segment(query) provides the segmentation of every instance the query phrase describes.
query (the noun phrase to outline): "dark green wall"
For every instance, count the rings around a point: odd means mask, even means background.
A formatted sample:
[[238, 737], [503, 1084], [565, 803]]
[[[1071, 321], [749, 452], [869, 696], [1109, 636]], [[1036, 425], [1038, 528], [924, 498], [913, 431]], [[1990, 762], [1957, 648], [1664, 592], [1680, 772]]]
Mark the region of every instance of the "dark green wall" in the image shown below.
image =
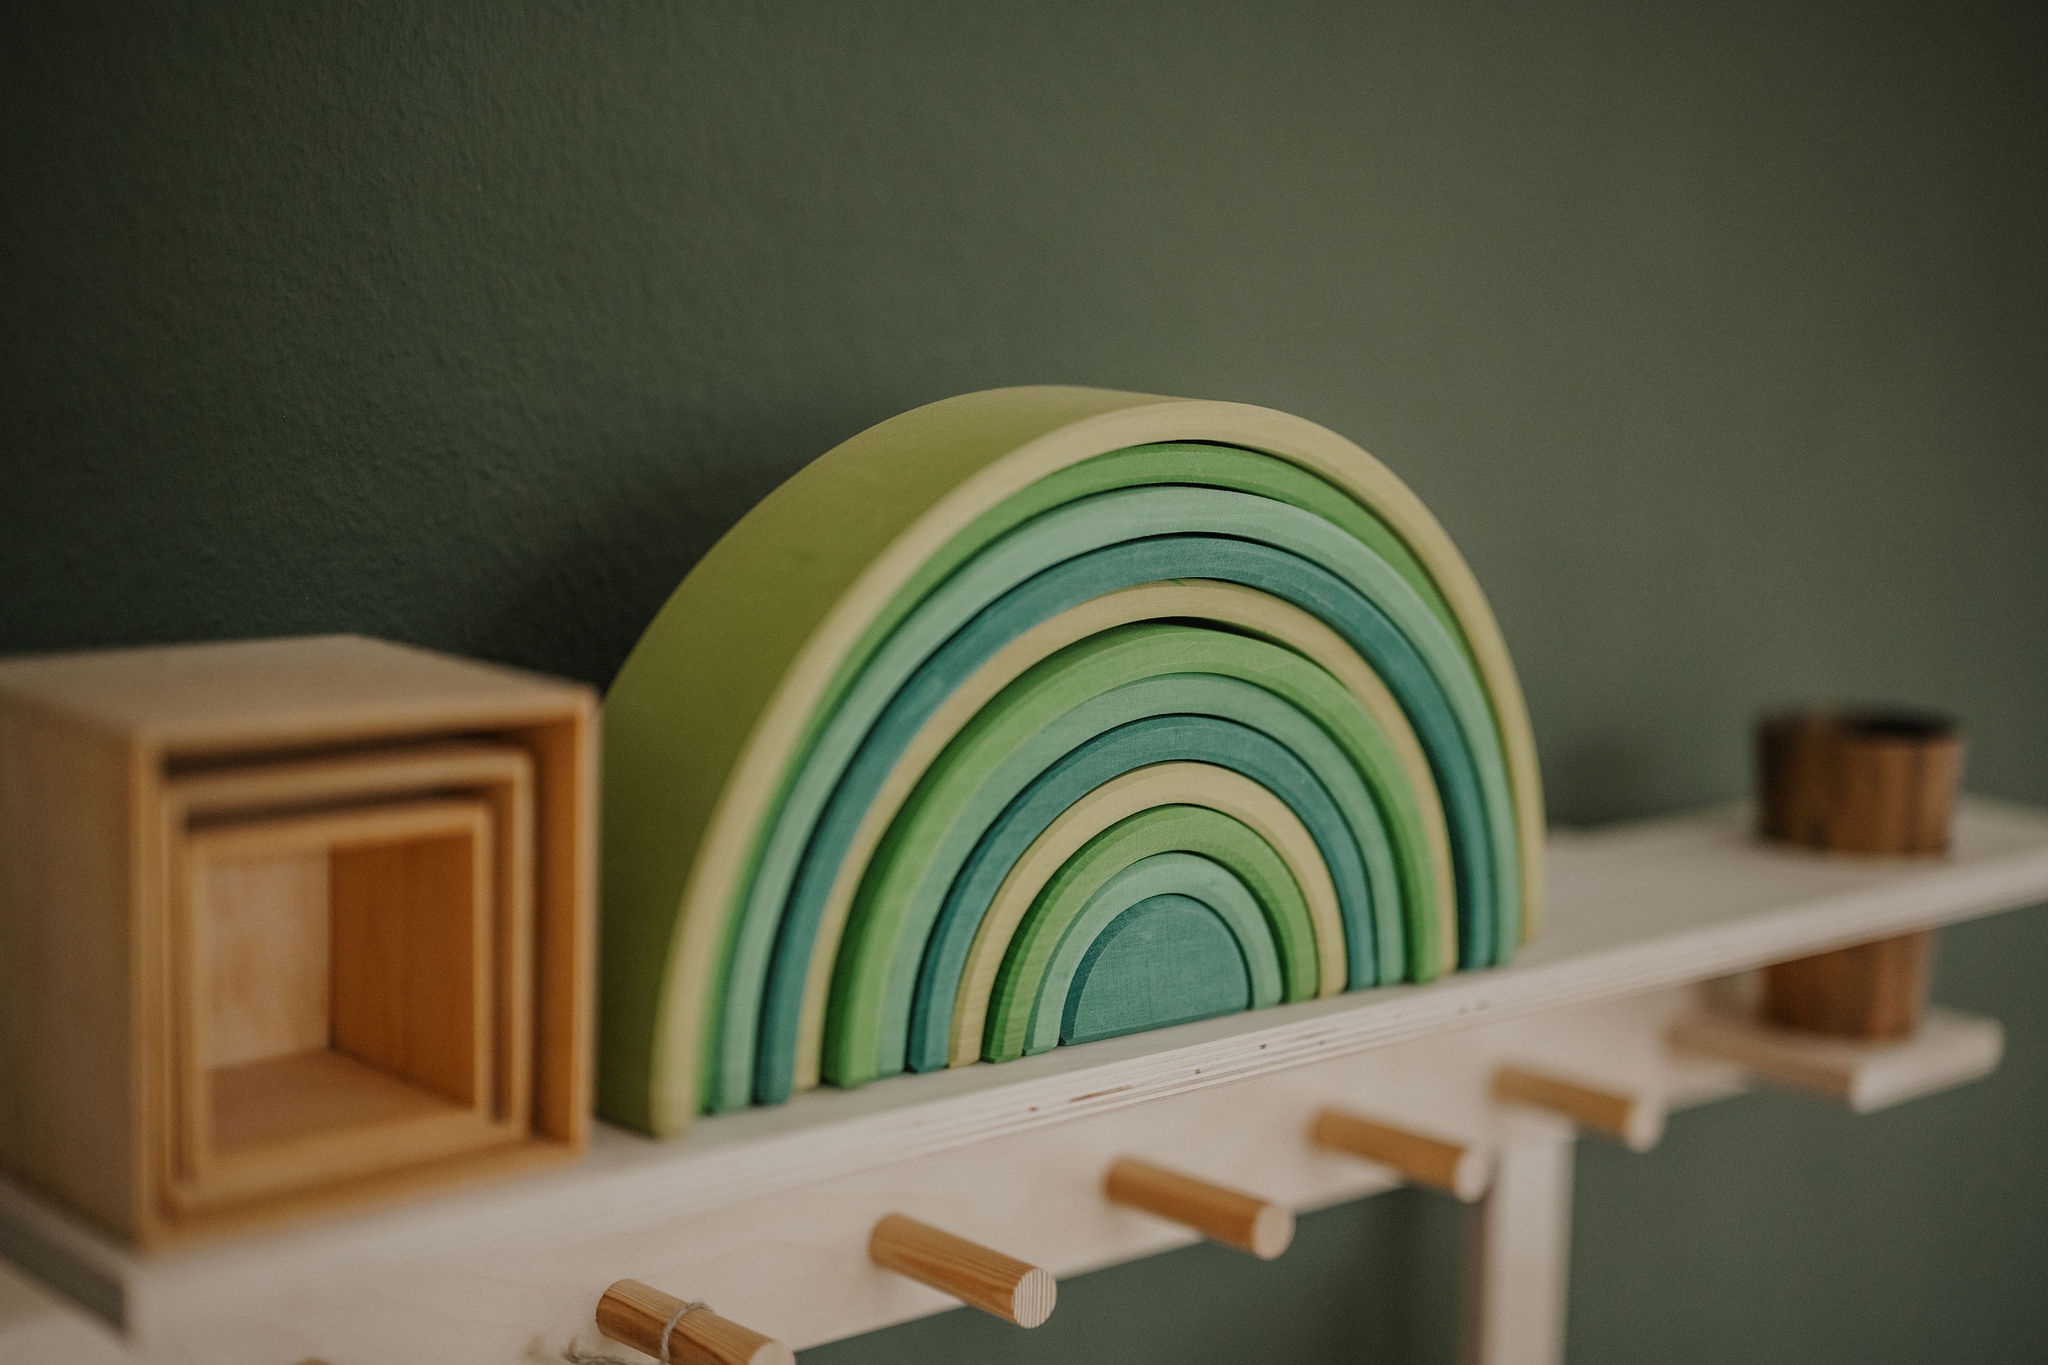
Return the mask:
[[[0, 651], [353, 628], [605, 681], [657, 603], [717, 534], [778, 480], [847, 434], [914, 403], [998, 383], [1077, 382], [1268, 403], [1318, 419], [1365, 444], [1412, 483], [1457, 537], [1494, 600], [1530, 695], [1555, 815], [1580, 822], [1669, 810], [1742, 790], [1747, 718], [1772, 700], [1851, 693], [1933, 703], [1967, 717], [1980, 790], [2048, 802], [2048, 302], [2040, 6], [1639, 5], [852, 4], [123, 5], [80, 0], [6, 7], [0, 51]], [[1942, 994], [2008, 1019], [2011, 1058], [1999, 1079], [1865, 1121], [1764, 1097], [1684, 1116], [1652, 1156], [1583, 1155], [1571, 1338], [1576, 1361], [2048, 1359], [2048, 1004], [2048, 918], [2033, 910], [1948, 935]], [[1272, 1323], [1298, 1361], [1445, 1357], [1456, 1220], [1420, 1196], [1400, 1195], [1311, 1218], [1293, 1255], [1267, 1267], [1198, 1249], [1071, 1282], [1054, 1323], [1029, 1337], [955, 1314], [815, 1353], [820, 1361], [1257, 1359]]]

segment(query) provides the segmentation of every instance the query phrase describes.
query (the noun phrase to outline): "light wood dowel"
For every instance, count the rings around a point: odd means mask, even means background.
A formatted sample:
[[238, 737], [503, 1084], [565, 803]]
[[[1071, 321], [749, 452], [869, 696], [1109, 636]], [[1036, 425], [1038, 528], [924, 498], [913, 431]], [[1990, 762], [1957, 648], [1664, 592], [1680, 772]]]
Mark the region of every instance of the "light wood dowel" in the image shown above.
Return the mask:
[[1056, 1302], [1056, 1281], [1050, 1272], [902, 1215], [888, 1214], [875, 1225], [869, 1240], [869, 1258], [878, 1266], [899, 1273], [1022, 1327], [1035, 1327], [1047, 1320]]
[[629, 1278], [612, 1284], [600, 1301], [595, 1314], [598, 1327], [605, 1336], [672, 1365], [794, 1365], [795, 1355], [786, 1345], [722, 1317], [706, 1306], [692, 1307], [678, 1316], [686, 1301]]
[[1280, 1255], [1290, 1245], [1296, 1225], [1292, 1211], [1269, 1201], [1132, 1158], [1121, 1158], [1110, 1167], [1104, 1182], [1107, 1199], [1182, 1224], [1211, 1239], [1271, 1260]]
[[1650, 1150], [1662, 1136], [1665, 1119], [1664, 1106], [1648, 1096], [1615, 1092], [1518, 1066], [1503, 1066], [1496, 1070], [1493, 1080], [1494, 1097], [1503, 1101], [1544, 1109], [1569, 1119], [1582, 1128], [1607, 1136], [1638, 1152]]
[[1327, 1109], [1318, 1112], [1311, 1128], [1311, 1141], [1316, 1145], [1390, 1167], [1411, 1182], [1444, 1191], [1470, 1203], [1485, 1193], [1491, 1174], [1491, 1163], [1483, 1151], [1463, 1144], [1393, 1126], [1339, 1110]]

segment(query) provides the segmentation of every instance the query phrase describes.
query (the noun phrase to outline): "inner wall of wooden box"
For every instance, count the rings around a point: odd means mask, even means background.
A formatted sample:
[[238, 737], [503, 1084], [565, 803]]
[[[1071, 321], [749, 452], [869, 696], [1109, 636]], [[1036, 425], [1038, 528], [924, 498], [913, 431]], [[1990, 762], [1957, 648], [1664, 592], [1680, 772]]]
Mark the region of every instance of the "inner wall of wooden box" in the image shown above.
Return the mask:
[[477, 1112], [489, 1102], [491, 1055], [491, 821], [485, 802], [450, 800], [408, 803], [292, 819], [242, 822], [193, 830], [191, 837], [187, 1132], [197, 1171], [236, 1153], [313, 1137]]

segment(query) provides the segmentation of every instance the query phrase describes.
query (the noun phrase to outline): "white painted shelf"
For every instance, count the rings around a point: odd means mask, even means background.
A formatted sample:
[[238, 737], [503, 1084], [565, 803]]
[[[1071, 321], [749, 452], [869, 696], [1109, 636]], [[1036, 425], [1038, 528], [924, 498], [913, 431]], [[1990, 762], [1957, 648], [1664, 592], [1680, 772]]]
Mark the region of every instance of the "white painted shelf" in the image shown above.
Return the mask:
[[[1665, 1032], [1700, 1005], [1696, 984], [1808, 953], [2048, 899], [2048, 813], [1971, 800], [1960, 810], [1953, 857], [1914, 863], [1824, 856], [1758, 845], [1740, 808], [1551, 839], [1550, 925], [1511, 967], [1240, 1015], [988, 1065], [802, 1096], [787, 1105], [708, 1120], [681, 1139], [658, 1143], [601, 1126], [590, 1157], [569, 1170], [220, 1246], [139, 1257], [14, 1185], [0, 1180], [0, 1250], [123, 1330], [137, 1358], [228, 1365], [286, 1365], [311, 1356], [340, 1365], [417, 1358], [448, 1362], [556, 1362], [586, 1351], [633, 1354], [594, 1338], [589, 1313], [607, 1283], [633, 1276], [715, 1304], [721, 1313], [802, 1347], [940, 1310], [945, 1299], [866, 1265], [864, 1235], [878, 1214], [897, 1208], [1068, 1274], [1186, 1243], [1186, 1232], [1100, 1199], [1101, 1167], [1128, 1150], [1309, 1209], [1389, 1187], [1389, 1172], [1311, 1151], [1301, 1135], [1315, 1107], [1336, 1102], [1484, 1143], [1508, 1144], [1485, 1084], [1496, 1061], [1514, 1058], [1686, 1104], [1740, 1091], [1746, 1078], [1737, 1065], [1673, 1056]], [[1935, 1060], [1916, 1083], [1923, 1090], [1962, 1079]]]

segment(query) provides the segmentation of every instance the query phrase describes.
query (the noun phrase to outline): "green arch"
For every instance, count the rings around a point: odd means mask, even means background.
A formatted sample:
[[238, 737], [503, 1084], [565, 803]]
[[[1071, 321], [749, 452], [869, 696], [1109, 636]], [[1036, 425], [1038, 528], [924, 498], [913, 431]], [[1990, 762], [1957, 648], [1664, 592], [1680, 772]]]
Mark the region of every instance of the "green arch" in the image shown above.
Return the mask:
[[[1211, 854], [1174, 850], [1136, 857], [1101, 878], [1077, 867], [1074, 877], [1049, 888], [1014, 941], [991, 1003], [984, 1052], [992, 1060], [1044, 1052], [1059, 1044], [1063, 1010], [1077, 970], [1092, 944], [1120, 914], [1156, 895], [1178, 894], [1199, 901], [1231, 929], [1249, 974], [1250, 1008], [1262, 1008], [1280, 1001], [1280, 972], [1275, 937], [1257, 892], [1224, 860]], [[1198, 847], [1203, 831], [1195, 830], [1183, 837], [1184, 848]], [[1080, 856], [1095, 853], [1094, 844]]]
[[820, 723], [886, 636], [915, 608], [916, 604], [989, 543], [1023, 523], [1069, 501], [1118, 489], [1175, 484], [1239, 491], [1284, 502], [1329, 520], [1368, 545], [1406, 580], [1472, 657], [1464, 629], [1433, 578], [1406, 542], [1374, 511], [1343, 489], [1291, 460], [1242, 446], [1186, 441], [1149, 443], [1106, 452], [1045, 475], [981, 514], [925, 561], [870, 622], [820, 703]]
[[[1390, 689], [1371, 665], [1314, 613], [1233, 581], [1154, 582], [1094, 599], [1073, 611], [1077, 617], [1118, 598], [1156, 595], [1179, 609], [1107, 613], [1104, 622], [1065, 638], [1063, 646], [1138, 621], [1179, 621], [1268, 640], [1313, 660], [1359, 700], [1399, 757], [1403, 775], [1394, 791], [1374, 793], [1325, 731], [1289, 703], [1248, 683], [1229, 693], [1218, 675], [1182, 675], [1172, 688], [1156, 688], [1152, 710], [1130, 709], [1074, 741], [1075, 749], [1036, 777], [982, 836], [945, 896], [939, 927], [986, 904], [1000, 878], [1031, 836], [1080, 792], [1111, 775], [1103, 769], [1103, 731], [1126, 721], [1210, 718], [1235, 722], [1260, 733], [1310, 768], [1323, 789], [1336, 798], [1366, 865], [1367, 894], [1348, 899], [1374, 908], [1363, 918], [1346, 917], [1346, 926], [1371, 924], [1371, 942], [1355, 941], [1347, 965], [1353, 986], [1435, 978], [1450, 931], [1456, 896], [1448, 832], [1422, 745]], [[947, 1065], [945, 1035], [906, 1049], [906, 1013], [955, 951], [944, 929], [912, 922], [900, 931], [901, 942], [926, 944], [923, 958], [900, 953], [892, 973], [871, 1078], [903, 1069], [928, 1070]], [[832, 964], [836, 969], [860, 928], [849, 925], [850, 902], [875, 853], [871, 842], [831, 926]], [[1385, 824], [1414, 821], [1413, 838], [1428, 851], [1427, 868], [1396, 864]], [[835, 1027], [829, 980], [823, 990], [826, 1020], [816, 1054], [829, 1080], [847, 1059], [824, 1060]], [[1397, 908], [1405, 903], [1411, 914], [1428, 914], [1441, 932], [1410, 938], [1401, 929]], [[997, 688], [975, 692], [978, 711], [1031, 666], [1021, 662]], [[1089, 750], [1094, 780], [1075, 788], [1068, 780]], [[891, 795], [883, 822], [894, 821], [908, 790]], [[961, 715], [946, 729], [948, 743], [972, 718]], [[1177, 756], [1234, 764], [1218, 754], [1190, 752]], [[921, 760], [912, 784], [931, 763], [935, 750]]]
[[[1326, 728], [1295, 704], [1252, 681], [1214, 673], [1168, 673], [1136, 679], [1084, 701], [1048, 727], [1046, 752], [1061, 751], [1039, 772], [1025, 774], [1023, 790], [984, 828], [969, 831], [974, 849], [942, 890], [935, 922], [921, 931], [914, 923], [900, 929], [871, 1064], [892, 1075], [906, 1063], [919, 1072], [946, 1065], [954, 997], [973, 935], [1011, 864], [982, 861], [1013, 816], [1022, 815], [1045, 778], [1105, 734], [1125, 727], [1132, 719], [1179, 712], [1221, 718], [1256, 729], [1295, 756], [1334, 799], [1353, 838], [1375, 849], [1366, 863], [1375, 937], [1398, 962], [1404, 949], [1415, 980], [1434, 977], [1443, 908], [1429, 879], [1416, 885], [1405, 880], [1428, 850], [1415, 795], [1404, 784], [1382, 797]], [[1234, 767], [1228, 754], [1188, 754], [1195, 761]], [[1024, 823], [1034, 836], [1059, 818], [1052, 814]], [[866, 1045], [849, 1034], [831, 1040], [838, 1046]]]
[[750, 1069], [757, 1099], [786, 1094], [797, 1048], [800, 988], [817, 946], [819, 897], [837, 862], [820, 858], [812, 872], [801, 872], [834, 790], [890, 699], [943, 640], [1013, 585], [1042, 569], [1095, 548], [1183, 530], [1255, 541], [1301, 558], [1347, 584], [1417, 656], [1415, 680], [1389, 679], [1411, 709], [1416, 691], [1436, 698], [1444, 710], [1414, 712], [1448, 807], [1467, 907], [1471, 961], [1489, 963], [1513, 941], [1504, 928], [1520, 906], [1514, 820], [1495, 718], [1468, 646], [1437, 618], [1403, 575], [1342, 527], [1290, 503], [1232, 490], [1179, 484], [1117, 489], [1061, 504], [1015, 529], [938, 585], [879, 647], [796, 765], [758, 854], [739, 915], [730, 927], [725, 968], [713, 990], [721, 1037], [714, 1090], [732, 1104], [743, 1098]]
[[[1064, 649], [1019, 678], [969, 724], [931, 767], [890, 828], [857, 895], [836, 967], [827, 1047], [841, 1085], [873, 1078], [884, 1015], [899, 1002], [907, 1013], [927, 941], [947, 892], [978, 838], [1018, 790], [1074, 746], [1058, 723], [1117, 688], [1164, 676], [1211, 673], [1252, 683], [1299, 709], [1322, 729], [1390, 806], [1411, 808], [1385, 822], [1407, 885], [1428, 884], [1431, 874], [1416, 801], [1397, 756], [1357, 702], [1335, 679], [1300, 654], [1263, 640], [1183, 625], [1151, 623], [1118, 628]], [[1394, 933], [1420, 937], [1432, 954], [1437, 941], [1434, 907], [1412, 903], [1388, 904]], [[951, 1018], [951, 990], [943, 1005], [928, 1011], [933, 1026]]]
[[[1253, 498], [1304, 517], [1291, 523], [1298, 528], [1318, 519], [1338, 535], [1309, 535], [1326, 552], [1348, 536], [1368, 552], [1323, 560], [1362, 590], [1361, 567], [1376, 556], [1382, 568], [1362, 570], [1383, 585], [1383, 593], [1368, 594], [1421, 650], [1454, 717], [1480, 790], [1479, 841], [1492, 849], [1484, 861], [1493, 886], [1491, 917], [1518, 914], [1517, 870], [1502, 860], [1514, 837], [1500, 833], [1506, 778], [1475, 720], [1481, 711], [1495, 726], [1493, 703], [1461, 625], [1428, 571], [1387, 523], [1341, 487], [1291, 461], [1246, 447], [1193, 442], [1162, 442], [1117, 449], [1054, 472], [1013, 493], [956, 534], [891, 597], [847, 656], [808, 724], [777, 811], [771, 831], [781, 830], [781, 800], [816, 781], [807, 769], [839, 707], [865, 680], [860, 673], [893, 643], [888, 637], [949, 583], [957, 571], [981, 572], [969, 562], [1009, 532], [1099, 494], [1227, 492]], [[714, 1108], [735, 1106], [755, 1089], [750, 1074], [757, 1066], [764, 1077], [779, 1072], [778, 1060], [754, 1023], [762, 1006], [780, 1016], [787, 989], [767, 979], [787, 971], [779, 959], [810, 948], [800, 940], [815, 932], [808, 916], [796, 915], [797, 930], [769, 918], [758, 888], [749, 888], [721, 955], [725, 967], [712, 984], [713, 1033], [725, 1040], [706, 1055], [707, 1088]], [[767, 834], [752, 875], [768, 874], [770, 891], [794, 872], [787, 832]], [[1488, 924], [1483, 959], [1496, 957], [1513, 937]], [[1440, 759], [1440, 735], [1425, 740], [1434, 762]], [[1450, 676], [1466, 670], [1472, 675], [1462, 688]], [[1448, 638], [1455, 656], [1433, 646]], [[1288, 543], [1277, 530], [1269, 543]], [[838, 771], [828, 757], [825, 772]]]
[[[1228, 924], [1251, 972], [1253, 1005], [1278, 1003], [1285, 983], [1313, 982], [1315, 945], [1305, 931], [1309, 913], [1300, 891], [1279, 854], [1249, 827], [1212, 809], [1191, 805], [1161, 806], [1128, 818], [1095, 837], [1048, 882], [1010, 942], [981, 1017], [986, 1019], [981, 1053], [985, 1061], [1005, 1061], [1043, 1048], [1029, 1048], [1033, 1007], [1062, 941], [1075, 931], [1097, 897], [1130, 873], [1143, 890], [1124, 897], [1118, 910], [1156, 894], [1180, 893], [1201, 901]], [[1089, 939], [1116, 916], [1109, 912], [1086, 933]], [[1306, 998], [1298, 988], [1285, 991], [1288, 999]]]

